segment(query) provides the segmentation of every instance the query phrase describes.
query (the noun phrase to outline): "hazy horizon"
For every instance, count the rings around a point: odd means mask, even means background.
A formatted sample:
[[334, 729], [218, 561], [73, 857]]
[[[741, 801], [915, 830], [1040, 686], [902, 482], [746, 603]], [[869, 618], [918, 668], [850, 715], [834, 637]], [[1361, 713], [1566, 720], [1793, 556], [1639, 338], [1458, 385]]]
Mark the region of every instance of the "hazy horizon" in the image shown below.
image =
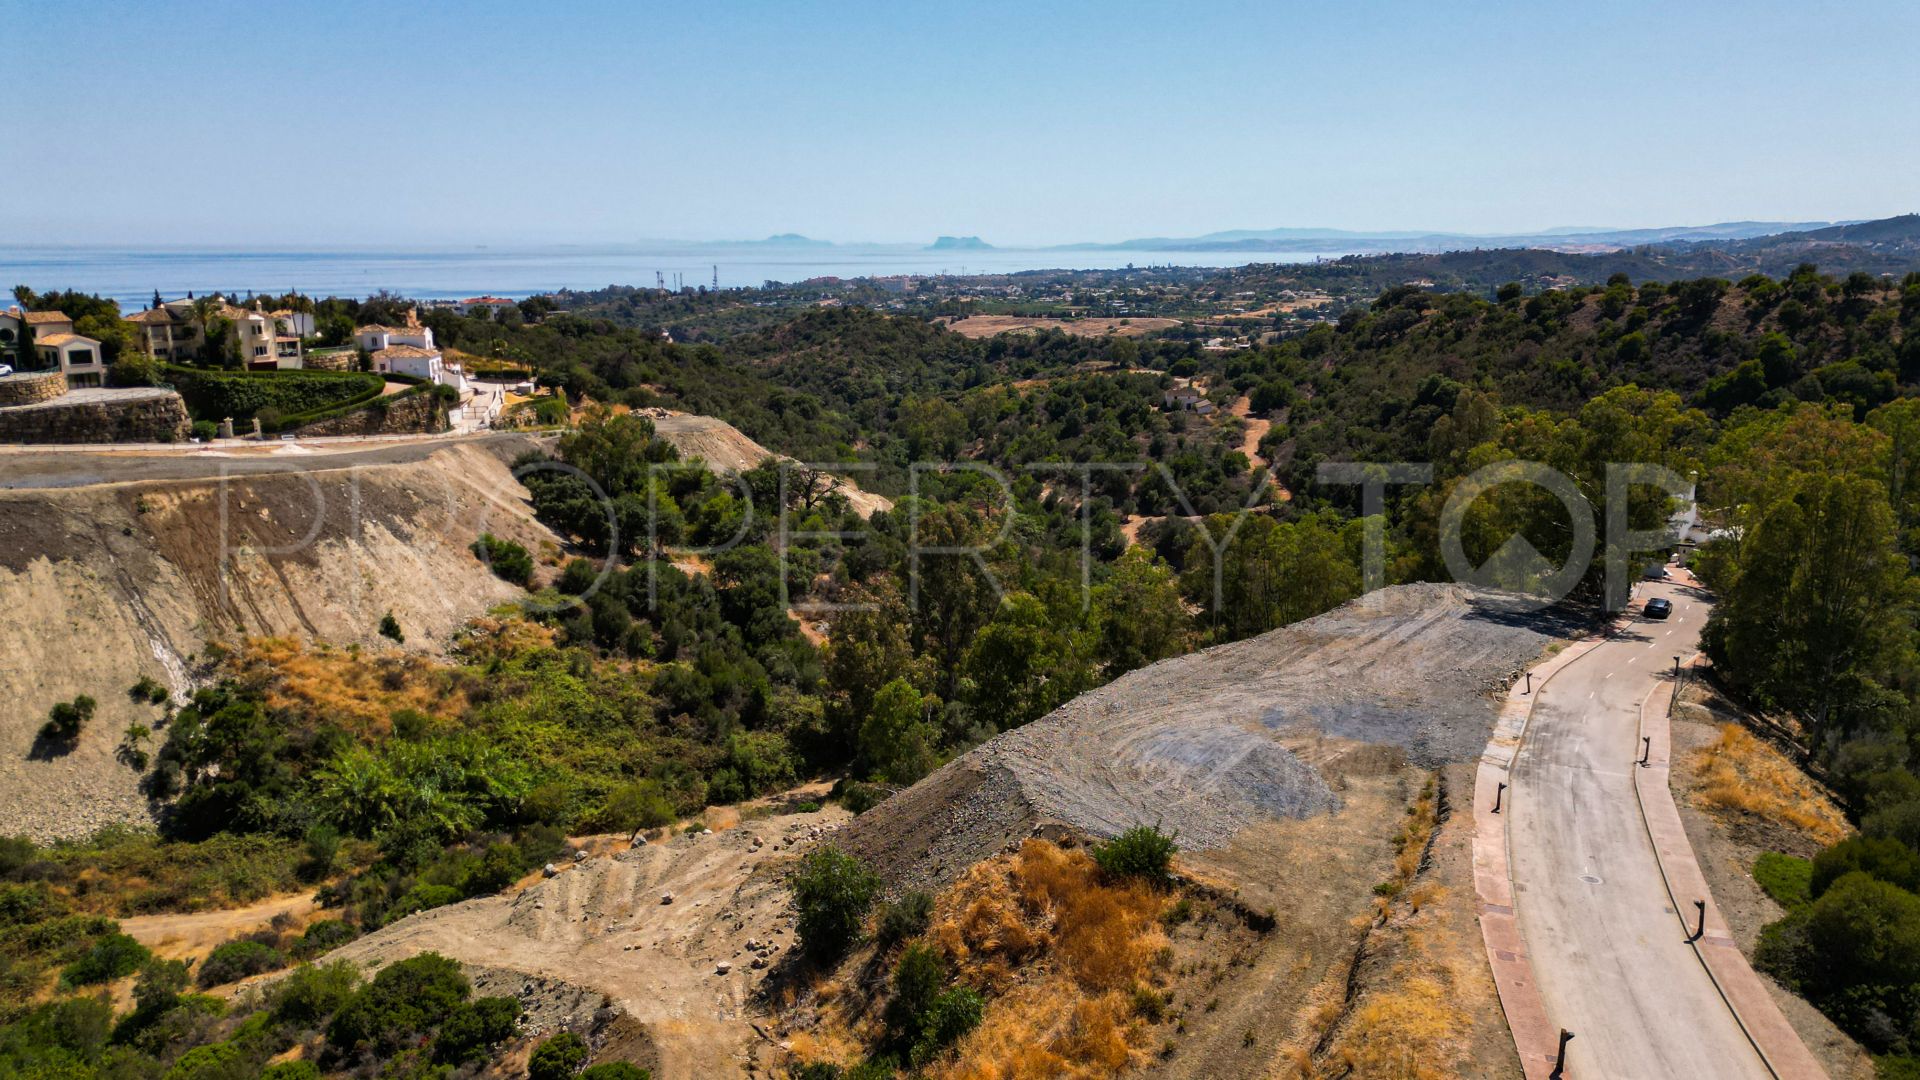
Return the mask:
[[[11, 139], [31, 166], [0, 170], [0, 234], [15, 244], [292, 247], [542, 245], [755, 240], [786, 232], [845, 243], [926, 243], [943, 234], [1023, 248], [1286, 227], [1517, 236], [1597, 220], [1628, 228], [1721, 222], [1867, 219], [1911, 211], [1920, 167], [1920, 77], [1906, 55], [1920, 9], [1883, 0], [1837, 12], [1778, 4], [1625, 5], [1581, 10], [1492, 5], [1464, 11], [1395, 1], [1360, 9], [1256, 4], [1027, 7], [1002, 0], [961, 9], [813, 3], [692, 9], [585, 3], [535, 18], [504, 3], [416, 12], [354, 0], [260, 28], [251, 8], [227, 2], [34, 7], [3, 0], [12, 16], [0, 86], [15, 103]], [[29, 63], [81, 47], [87, 62]], [[1793, 93], [1774, 92], [1781, 71], [1794, 71]]]

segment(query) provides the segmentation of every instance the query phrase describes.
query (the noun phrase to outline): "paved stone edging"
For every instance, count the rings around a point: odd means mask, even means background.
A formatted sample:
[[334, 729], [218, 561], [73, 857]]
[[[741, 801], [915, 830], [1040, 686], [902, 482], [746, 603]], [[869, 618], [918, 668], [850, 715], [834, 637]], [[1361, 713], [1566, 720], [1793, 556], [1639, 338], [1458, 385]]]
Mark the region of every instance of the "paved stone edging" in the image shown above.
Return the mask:
[[1551, 1073], [1558, 1051], [1558, 1028], [1550, 1021], [1515, 914], [1505, 802], [1499, 815], [1492, 812], [1499, 784], [1506, 782], [1521, 745], [1537, 694], [1554, 675], [1611, 636], [1627, 620], [1622, 614], [1604, 631], [1575, 642], [1532, 668], [1531, 694], [1524, 676], [1510, 688], [1475, 774], [1473, 867], [1481, 930], [1499, 998], [1527, 1080], [1544, 1080]]
[[[1671, 728], [1668, 707], [1676, 688], [1671, 679], [1660, 682], [1641, 704], [1639, 734], [1648, 739], [1647, 766], [1633, 770], [1636, 799], [1684, 937], [1692, 935], [1698, 916], [1695, 901], [1705, 902], [1704, 935], [1690, 945], [1737, 1021], [1772, 1075], [1783, 1080], [1825, 1080], [1827, 1075], [1778, 1007], [1761, 978], [1747, 962], [1713, 900], [1678, 811], [1670, 786]], [[1687, 663], [1697, 667], [1702, 654], [1696, 653]]]

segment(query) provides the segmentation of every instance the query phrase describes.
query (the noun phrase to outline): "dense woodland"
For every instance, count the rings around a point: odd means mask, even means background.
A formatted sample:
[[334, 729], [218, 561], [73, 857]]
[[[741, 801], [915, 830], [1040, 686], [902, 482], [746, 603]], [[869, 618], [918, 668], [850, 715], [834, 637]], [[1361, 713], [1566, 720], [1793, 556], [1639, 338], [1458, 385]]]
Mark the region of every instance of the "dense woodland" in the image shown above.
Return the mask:
[[[846, 307], [812, 309], [774, 323], [752, 316], [705, 344], [674, 344], [640, 320], [575, 315], [532, 300], [504, 318], [427, 315], [442, 345], [530, 370], [580, 408], [553, 453], [580, 473], [529, 473], [535, 510], [573, 549], [550, 566], [510, 543], [478, 536], [474, 554], [528, 591], [525, 607], [476, 621], [448, 658], [254, 641], [210, 651], [191, 701], [169, 702], [157, 687], [101, 688], [152, 702], [154, 725], [127, 740], [162, 818], [160, 837], [116, 832], [82, 844], [0, 847], [0, 1076], [246, 1076], [295, 1043], [330, 1074], [468, 1075], [514, 1032], [514, 1019], [428, 960], [363, 984], [349, 972], [310, 967], [264, 1000], [236, 1007], [188, 991], [190, 977], [118, 934], [115, 916], [244, 900], [303, 883], [325, 883], [330, 917], [299, 934], [233, 944], [213, 977], [291, 965], [411, 912], [500, 889], [564, 852], [569, 834], [666, 828], [704, 806], [778, 793], [807, 777], [830, 777], [856, 810], [990, 737], [1144, 664], [1316, 615], [1360, 594], [1366, 528], [1384, 533], [1387, 582], [1445, 579], [1436, 539], [1445, 499], [1480, 468], [1513, 458], [1551, 463], [1604, 513], [1608, 462], [1651, 462], [1699, 479], [1702, 505], [1723, 533], [1696, 560], [1721, 600], [1706, 637], [1716, 679], [1780, 726], [1856, 817], [1862, 834], [1812, 861], [1807, 895], [1763, 941], [1760, 961], [1899, 1070], [1920, 1041], [1920, 719], [1911, 599], [1920, 513], [1920, 279], [1831, 278], [1805, 266], [1784, 278], [1607, 284], [1530, 294], [1515, 285], [1488, 297], [1397, 286], [1333, 323], [1261, 348], [1210, 352], [1189, 341], [1035, 334], [970, 341], [923, 320]], [[767, 466], [724, 478], [682, 460], [632, 408], [657, 404], [721, 416], [773, 450], [843, 468], [896, 505], [862, 521], [825, 471]], [[1463, 522], [1467, 551], [1477, 564], [1516, 530], [1555, 565], [1569, 553], [1567, 512], [1535, 490], [1510, 485], [1485, 492]], [[1432, 462], [1432, 483], [1389, 488], [1381, 519], [1362, 519], [1358, 487], [1317, 482], [1321, 462]], [[1656, 529], [1672, 507], [1664, 490], [1628, 489], [1628, 521]], [[1229, 406], [1243, 396], [1272, 426], [1251, 461]], [[1192, 377], [1221, 408], [1209, 417], [1167, 406], [1164, 392]], [[1609, 600], [1597, 558], [1568, 605], [1592, 619]], [[396, 319], [379, 298], [318, 305], [333, 320]], [[116, 1019], [96, 990], [132, 974], [138, 1009]], [[815, 640], [790, 614], [815, 603], [849, 604]], [[48, 740], [70, 737], [91, 710], [73, 701], [50, 715]], [[1500, 584], [1538, 587], [1542, 566], [1493, 566]], [[915, 471], [914, 462], [981, 463], [1008, 477], [1009, 490], [970, 467]], [[1078, 476], [1047, 467], [1087, 461], [1135, 466]], [[974, 548], [980, 555], [915, 556], [919, 547]], [[404, 1045], [407, 1072], [379, 1064]]]

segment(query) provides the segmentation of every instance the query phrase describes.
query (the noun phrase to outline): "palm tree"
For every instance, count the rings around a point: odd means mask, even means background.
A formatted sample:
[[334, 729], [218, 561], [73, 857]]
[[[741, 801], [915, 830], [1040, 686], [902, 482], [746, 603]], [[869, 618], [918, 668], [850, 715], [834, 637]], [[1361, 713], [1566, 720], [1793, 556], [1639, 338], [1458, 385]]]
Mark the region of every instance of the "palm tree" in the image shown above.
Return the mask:
[[212, 342], [211, 334], [213, 321], [218, 315], [223, 305], [216, 294], [193, 298], [191, 305], [194, 320], [198, 327], [199, 339], [199, 358], [204, 361], [208, 359], [208, 350]]

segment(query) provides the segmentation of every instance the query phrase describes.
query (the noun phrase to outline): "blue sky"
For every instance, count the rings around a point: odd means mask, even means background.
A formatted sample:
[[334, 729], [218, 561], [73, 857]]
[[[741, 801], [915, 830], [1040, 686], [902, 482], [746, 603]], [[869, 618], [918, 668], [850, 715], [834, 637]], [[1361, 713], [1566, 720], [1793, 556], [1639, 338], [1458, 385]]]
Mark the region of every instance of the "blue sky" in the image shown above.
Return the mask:
[[0, 3], [0, 101], [11, 115], [0, 165], [0, 242], [239, 245], [626, 242], [647, 238], [753, 238], [786, 231], [845, 241], [924, 241], [938, 234], [977, 234], [996, 244], [1064, 242], [1286, 226], [1498, 232], [1566, 225], [1660, 225], [1728, 220], [1874, 217], [1920, 209], [1920, 6], [1910, 3], [1462, 4], [1408, 3], [677, 3], [430, 4]]

